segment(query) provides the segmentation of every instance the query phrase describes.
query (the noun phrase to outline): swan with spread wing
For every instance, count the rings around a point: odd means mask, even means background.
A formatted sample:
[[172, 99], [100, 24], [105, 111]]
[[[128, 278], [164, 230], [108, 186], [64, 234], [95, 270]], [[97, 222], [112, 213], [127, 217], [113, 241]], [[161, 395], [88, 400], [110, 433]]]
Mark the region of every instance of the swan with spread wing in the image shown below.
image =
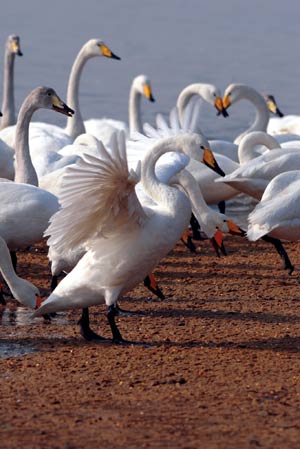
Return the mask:
[[[90, 306], [105, 302], [108, 308], [107, 316], [112, 332], [114, 342], [124, 342], [115, 322], [117, 300], [141, 281], [173, 247], [187, 227], [191, 212], [191, 201], [185, 193], [176, 187], [159, 181], [155, 173], [155, 165], [160, 156], [168, 152], [179, 151], [197, 158], [203, 153], [197, 135], [185, 135], [164, 139], [155, 145], [145, 156], [141, 165], [141, 177], [133, 169], [128, 170], [125, 137], [122, 132], [118, 139], [113, 139], [109, 153], [102, 145], [100, 158], [87, 154], [74, 166], [68, 168], [64, 177], [60, 199], [62, 208], [52, 217], [50, 225], [45, 234], [50, 236], [49, 245], [61, 251], [84, 244], [87, 251], [74, 268], [60, 283], [50, 296], [33, 315], [38, 316], [57, 311], [73, 308], [82, 308], [86, 310]], [[135, 187], [140, 178], [145, 192], [154, 203], [143, 206], [136, 196]], [[83, 314], [81, 321], [81, 328], [90, 327]], [[193, 211], [198, 216], [197, 202], [193, 200]], [[176, 180], [185, 191], [184, 181]]]

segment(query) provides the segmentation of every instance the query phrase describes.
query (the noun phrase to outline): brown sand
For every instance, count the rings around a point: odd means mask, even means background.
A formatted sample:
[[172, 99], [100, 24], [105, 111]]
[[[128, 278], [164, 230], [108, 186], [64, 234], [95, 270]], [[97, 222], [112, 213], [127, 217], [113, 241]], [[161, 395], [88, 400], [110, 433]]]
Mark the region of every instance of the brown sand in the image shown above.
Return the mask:
[[[39, 352], [29, 355], [0, 359], [1, 401], [0, 448], [104, 449], [166, 448], [187, 449], [300, 448], [300, 331], [300, 298], [298, 273], [289, 276], [283, 271], [278, 257], [269, 245], [262, 243], [251, 244], [242, 238], [226, 238], [228, 257], [217, 259], [208, 241], [201, 242], [198, 254], [193, 256], [179, 243], [172, 253], [162, 261], [155, 273], [167, 297], [164, 301], [157, 299], [141, 285], [120, 303], [124, 308], [140, 311], [145, 315], [118, 318], [118, 326], [127, 340], [149, 343], [144, 345], [119, 346], [111, 344], [91, 344], [83, 340], [76, 325], [81, 312], [73, 311], [47, 325], [40, 320], [17, 326], [0, 325], [1, 344], [30, 346]], [[47, 294], [50, 278], [43, 244], [20, 255], [19, 275], [30, 279]], [[106, 337], [110, 337], [110, 330], [102, 307], [91, 309], [92, 327]], [[300, 252], [297, 244], [286, 244], [289, 254], [294, 264], [299, 261]], [[15, 306], [10, 302], [0, 313], [13, 313]]]

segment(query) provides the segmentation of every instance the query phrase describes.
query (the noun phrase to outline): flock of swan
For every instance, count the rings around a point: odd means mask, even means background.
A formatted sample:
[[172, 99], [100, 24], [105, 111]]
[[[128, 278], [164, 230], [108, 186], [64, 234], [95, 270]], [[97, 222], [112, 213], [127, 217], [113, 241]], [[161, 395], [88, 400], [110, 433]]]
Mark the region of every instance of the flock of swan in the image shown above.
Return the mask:
[[[254, 88], [241, 84], [230, 84], [222, 97], [218, 88], [211, 84], [195, 83], [188, 86], [180, 93], [168, 119], [158, 113], [155, 126], [142, 122], [141, 114], [142, 98], [154, 102], [150, 80], [143, 74], [133, 80], [129, 96], [129, 123], [105, 118], [83, 120], [80, 110], [79, 91], [81, 73], [90, 57], [120, 60], [101, 39], [92, 39], [84, 44], [74, 61], [69, 77], [66, 104], [50, 87], [36, 87], [25, 98], [16, 118], [14, 96], [14, 68], [16, 55], [22, 56], [19, 36], [11, 35], [7, 40], [5, 50], [2, 116], [0, 135], [0, 270], [14, 298], [22, 304], [35, 310], [32, 317], [45, 316], [59, 311], [81, 308], [80, 333], [88, 340], [104, 340], [90, 328], [88, 307], [105, 302], [114, 343], [125, 343], [115, 321], [120, 297], [143, 280], [156, 294], [161, 294], [152, 273], [159, 262], [186, 233], [193, 213], [192, 230], [195, 237], [198, 227], [222, 249], [222, 232], [247, 235], [250, 240], [264, 239], [274, 245], [290, 274], [293, 267], [280, 240], [299, 240], [300, 209], [297, 199], [300, 174], [300, 116], [285, 117], [279, 110], [272, 95], [266, 99]], [[232, 142], [221, 140], [208, 140], [201, 128], [201, 112], [192, 100], [195, 96], [215, 107], [219, 115], [228, 116], [227, 109], [243, 99], [252, 104], [256, 114], [252, 125]], [[43, 236], [47, 237], [52, 276], [51, 295], [43, 302], [37, 287], [18, 276], [16, 251], [38, 242]], [[223, 203], [240, 194], [254, 199], [256, 205], [248, 218], [248, 229], [242, 229], [223, 213], [209, 206]], [[67, 115], [66, 127], [62, 128], [51, 124], [31, 121], [33, 114], [40, 107]], [[62, 271], [67, 274], [58, 284], [57, 277]], [[282, 116], [270, 119], [270, 110]]]

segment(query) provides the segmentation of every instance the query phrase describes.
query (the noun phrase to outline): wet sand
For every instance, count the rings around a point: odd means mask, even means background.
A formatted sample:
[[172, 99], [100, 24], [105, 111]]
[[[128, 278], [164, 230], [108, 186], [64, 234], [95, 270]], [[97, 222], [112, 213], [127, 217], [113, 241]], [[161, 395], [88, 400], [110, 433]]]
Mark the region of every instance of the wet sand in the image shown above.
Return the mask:
[[[286, 244], [287, 249], [296, 269], [292, 277], [282, 270], [281, 263], [271, 246], [264, 243], [250, 243], [240, 238], [228, 237], [225, 241], [229, 256], [217, 259], [208, 241], [199, 242], [197, 255], [193, 255], [180, 243], [160, 264], [155, 273], [166, 296], [165, 300], [157, 299], [141, 285], [133, 290], [121, 303], [123, 308], [143, 312], [142, 316], [119, 317], [117, 322], [125, 339], [144, 344], [124, 346], [88, 343], [80, 336], [76, 323], [80, 315], [79, 311], [61, 314], [48, 325], [41, 319], [32, 321], [27, 310], [8, 300], [7, 306], [0, 306], [0, 356], [1, 401], [0, 422], [1, 448], [43, 448], [47, 449], [126, 448], [222, 449], [235, 448], [299, 448], [300, 432], [300, 325], [300, 301], [298, 264], [300, 259], [298, 244]], [[19, 275], [34, 282], [46, 296], [49, 291], [50, 279], [45, 245], [41, 244], [19, 256]], [[92, 328], [108, 339], [111, 334], [105, 315], [105, 308], [91, 308]]]

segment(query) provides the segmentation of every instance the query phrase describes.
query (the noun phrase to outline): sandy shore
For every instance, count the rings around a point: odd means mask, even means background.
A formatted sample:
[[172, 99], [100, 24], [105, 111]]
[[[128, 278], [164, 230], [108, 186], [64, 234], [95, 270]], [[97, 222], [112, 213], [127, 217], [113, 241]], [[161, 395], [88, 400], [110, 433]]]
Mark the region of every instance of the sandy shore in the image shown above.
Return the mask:
[[[208, 241], [199, 242], [198, 254], [193, 255], [180, 243], [155, 271], [166, 296], [165, 301], [158, 300], [141, 285], [121, 301], [124, 308], [143, 312], [143, 316], [120, 317], [117, 322], [125, 339], [145, 344], [124, 346], [87, 343], [80, 336], [76, 323], [80, 315], [79, 311], [62, 314], [49, 325], [40, 320], [31, 321], [29, 312], [9, 301], [6, 307], [0, 305], [0, 348], [2, 357], [0, 361], [1, 396], [0, 424], [1, 448], [89, 449], [158, 448], [190, 449], [267, 448], [298, 449], [300, 444], [300, 298], [298, 270], [290, 277], [282, 269], [279, 258], [271, 247], [264, 243], [251, 244], [244, 239], [230, 237], [225, 240], [228, 256], [217, 259]], [[45, 295], [49, 292], [50, 277], [45, 248], [41, 243], [31, 250], [20, 254], [19, 274], [35, 283]], [[111, 333], [102, 307], [91, 309], [92, 327], [107, 338]], [[296, 267], [300, 257], [299, 244], [286, 244], [289, 254]]]

